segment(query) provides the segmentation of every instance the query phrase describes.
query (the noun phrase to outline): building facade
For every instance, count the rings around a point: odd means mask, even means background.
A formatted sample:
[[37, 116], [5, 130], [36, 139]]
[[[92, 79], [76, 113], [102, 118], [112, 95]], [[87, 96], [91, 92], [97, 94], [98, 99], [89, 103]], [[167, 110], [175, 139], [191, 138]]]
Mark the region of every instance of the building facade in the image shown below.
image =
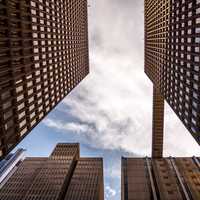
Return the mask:
[[182, 0], [145, 0], [145, 72], [153, 83], [154, 91], [156, 91], [154, 97], [153, 107], [160, 107], [163, 111], [156, 111], [159, 109], [153, 109], [153, 124], [155, 124], [154, 120], [155, 116], [159, 115], [159, 123], [160, 131], [157, 132], [153, 125], [153, 133], [155, 141], [152, 142], [158, 144], [160, 150], [157, 155], [161, 158], [162, 152], [161, 144], [155, 140], [163, 137], [164, 108], [164, 98], [199, 144], [200, 144], [200, 45], [200, 1], [196, 0], [190, 0], [186, 1]]
[[103, 160], [100, 158], [80, 158], [79, 144], [58, 144], [50, 156], [45, 158], [26, 158], [19, 166], [15, 173], [11, 176], [7, 182], [0, 191], [0, 199], [9, 200], [24, 200], [41, 199], [46, 200], [50, 199], [59, 200], [81, 200], [85, 199], [98, 200], [104, 200], [103, 179]]
[[30, 1], [22, 0], [14, 0], [10, 1], [1, 1], [0, 4], [0, 95], [0, 157], [3, 158], [64, 98], [89, 72], [88, 39], [87, 10], [87, 0], [71, 0], [57, 1], [35, 0]]
[[200, 159], [196, 157], [191, 158], [129, 158], [122, 158], [122, 176], [121, 180], [122, 196], [121, 200], [160, 200], [158, 199], [167, 200], [196, 200], [200, 199]]
[[3, 186], [10, 177], [16, 170], [21, 162], [24, 160], [25, 156], [25, 150], [23, 149], [18, 149], [15, 153], [11, 153], [5, 157], [6, 158], [1, 161], [0, 162], [0, 188], [4, 187]]

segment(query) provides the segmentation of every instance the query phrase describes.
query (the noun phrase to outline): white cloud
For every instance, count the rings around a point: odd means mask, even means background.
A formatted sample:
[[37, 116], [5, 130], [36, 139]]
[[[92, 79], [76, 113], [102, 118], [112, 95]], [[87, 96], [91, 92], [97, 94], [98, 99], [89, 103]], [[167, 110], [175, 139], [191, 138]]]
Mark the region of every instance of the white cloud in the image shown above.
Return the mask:
[[166, 108], [165, 115], [165, 129], [164, 148], [164, 155], [167, 156], [191, 156], [195, 155], [196, 156], [200, 156], [200, 148], [198, 144], [197, 143], [178, 118], [169, 106], [166, 103], [165, 110]]
[[106, 195], [107, 197], [111, 197], [115, 196], [117, 192], [115, 191], [117, 190], [115, 190], [109, 186], [106, 186], [105, 190], [106, 188]]
[[[82, 141], [94, 147], [109, 149], [120, 149], [142, 155], [150, 155], [151, 151], [152, 111], [152, 85], [144, 73], [143, 36], [143, 2], [136, 0], [126, 0], [125, 2], [120, 0], [102, 0], [100, 1], [91, 1], [89, 4], [91, 5], [89, 13], [90, 53], [90, 74], [63, 102], [69, 109], [69, 114], [76, 118], [78, 122], [64, 122], [58, 119], [46, 121], [47, 125], [62, 130], [63, 132], [72, 131], [78, 134], [82, 134]], [[183, 126], [172, 111], [167, 107], [165, 118], [165, 155], [188, 155], [197, 154], [200, 149], [188, 132]]]
[[[54, 119], [46, 119], [45, 124], [65, 133], [72, 132], [79, 136], [79, 142], [101, 149], [120, 150], [143, 156], [151, 154], [152, 113], [152, 84], [144, 73], [144, 67], [143, 14], [143, 1], [135, 0], [104, 0], [96, 1], [90, 0], [89, 3], [91, 5], [89, 13], [90, 53], [90, 74], [82, 83], [67, 96], [63, 102], [66, 107], [66, 119], [69, 119], [69, 115], [76, 118], [75, 122], [69, 122], [63, 118], [59, 120], [59, 115]], [[165, 128], [164, 151], [164, 156], [185, 156], [200, 155], [200, 148], [170, 108], [166, 104], [165, 117]], [[120, 199], [120, 167], [119, 160], [112, 159], [106, 166], [104, 172], [105, 176], [113, 180], [117, 179], [117, 182], [108, 182], [105, 193], [105, 200]], [[62, 112], [64, 111], [62, 105]]]

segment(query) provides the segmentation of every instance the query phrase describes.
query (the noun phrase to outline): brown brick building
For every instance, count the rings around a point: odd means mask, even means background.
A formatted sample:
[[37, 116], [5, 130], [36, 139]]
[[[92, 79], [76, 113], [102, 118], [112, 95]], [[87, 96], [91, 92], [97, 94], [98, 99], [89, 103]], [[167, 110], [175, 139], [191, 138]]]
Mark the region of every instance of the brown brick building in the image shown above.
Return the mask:
[[31, 200], [35, 199], [50, 200], [50, 199], [57, 200], [104, 200], [103, 177], [103, 162], [101, 158], [79, 158], [79, 144], [58, 144], [52, 153], [49, 158], [26, 158], [18, 167], [16, 171], [7, 182], [0, 191], [0, 199], [9, 200]]
[[89, 72], [88, 45], [87, 4], [87, 0], [65, 0], [61, 1], [41, 0], [10, 0], [8, 1], [4, 0], [0, 2], [0, 157], [4, 157], [10, 151], [64, 98]]
[[153, 145], [153, 157], [162, 157], [164, 110], [164, 99], [171, 107], [199, 144], [200, 144], [200, 45], [200, 0], [145, 0], [145, 71], [146, 73], [153, 83], [154, 90], [153, 111]]
[[122, 158], [122, 181], [121, 185], [122, 191], [122, 200], [180, 200], [200, 200], [200, 159], [195, 157], [191, 158], [153, 158], [155, 159], [147, 158]]

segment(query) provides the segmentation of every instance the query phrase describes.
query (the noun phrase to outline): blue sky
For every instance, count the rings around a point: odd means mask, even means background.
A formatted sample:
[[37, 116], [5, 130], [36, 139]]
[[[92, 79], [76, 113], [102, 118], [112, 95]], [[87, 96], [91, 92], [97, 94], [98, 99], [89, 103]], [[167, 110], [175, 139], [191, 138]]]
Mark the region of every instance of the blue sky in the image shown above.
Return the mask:
[[[53, 128], [47, 126], [43, 123], [40, 123], [14, 150], [21, 147], [26, 149], [26, 156], [36, 156], [34, 157], [43, 156], [48, 156], [52, 151], [57, 143], [62, 142], [80, 142], [81, 148], [81, 153], [80, 151], [82, 157], [104, 157], [104, 176], [105, 186], [104, 184], [105, 190], [105, 199], [113, 199], [115, 198], [120, 199], [120, 176], [121, 156], [124, 155], [130, 156], [130, 154], [121, 150], [110, 150], [98, 148], [91, 147], [91, 145], [83, 143], [81, 137], [73, 132], [69, 131], [66, 132], [57, 130]], [[65, 115], [62, 116], [62, 112], [58, 111], [64, 106], [61, 104], [59, 104], [56, 109], [49, 114], [46, 118], [47, 119], [59, 118], [60, 119], [67, 120], [67, 116]], [[68, 120], [72, 120], [70, 117]]]
[[[152, 93], [152, 84], [144, 73], [144, 32], [143, 1], [133, 0], [101, 0], [99, 1], [89, 0], [89, 33], [90, 55], [90, 74], [33, 130], [18, 146], [27, 149], [27, 156], [48, 156], [58, 142], [81, 142], [81, 156], [96, 156], [104, 158], [104, 166], [105, 194], [106, 200], [120, 200], [120, 164], [121, 156], [143, 156], [150, 155], [151, 151]], [[164, 156], [185, 156], [200, 155], [200, 148], [176, 116], [166, 103], [165, 110], [165, 121]]]
[[[121, 156], [134, 156], [134, 154], [129, 153], [125, 152], [121, 149], [116, 149], [112, 150], [104, 148], [96, 148], [88, 143], [84, 143], [82, 137], [73, 131], [67, 131], [67, 132], [49, 127], [44, 123], [42, 122], [14, 149], [14, 151], [18, 148], [22, 148], [26, 149], [26, 156], [36, 157], [41, 156], [48, 156], [52, 151], [57, 143], [62, 142], [80, 142], [81, 152], [80, 152], [82, 157], [104, 157], [104, 176], [105, 186], [104, 184], [105, 190], [105, 199], [116, 199], [114, 198], [120, 199], [120, 180], [121, 160]], [[57, 106], [55, 110], [50, 113], [44, 120], [53, 119], [59, 119], [64, 121], [77, 122], [72, 116], [67, 116], [67, 109], [62, 103]], [[62, 111], [64, 106], [65, 108], [64, 114]]]

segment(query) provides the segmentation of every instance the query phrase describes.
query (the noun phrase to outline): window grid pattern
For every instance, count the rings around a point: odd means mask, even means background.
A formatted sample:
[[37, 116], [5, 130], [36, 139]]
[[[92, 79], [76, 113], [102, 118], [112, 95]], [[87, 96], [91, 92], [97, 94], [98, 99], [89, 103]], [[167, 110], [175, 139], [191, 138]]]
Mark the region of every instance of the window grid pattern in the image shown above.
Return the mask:
[[55, 200], [59, 199], [61, 191], [62, 191], [62, 187], [68, 174], [71, 170], [73, 162], [73, 160], [71, 159], [61, 159], [55, 160], [49, 157], [40, 171], [36, 176], [30, 187], [27, 192], [24, 198], [24, 200], [35, 200], [35, 197], [38, 197], [39, 199], [50, 200], [55, 199]]
[[61, 198], [65, 190], [66, 190], [67, 184], [70, 180], [69, 179], [70, 175], [74, 169], [75, 164], [77, 157], [78, 159], [79, 151], [79, 145], [77, 144], [64, 144], [60, 143], [58, 144], [57, 144], [49, 158], [46, 161], [40, 171], [36, 176], [31, 186], [28, 190], [25, 197], [24, 196], [24, 200], [34, 200], [36, 196], [37, 197], [41, 199], [48, 200], [52, 200], [52, 199], [56, 200]]
[[[32, 39], [32, 28], [31, 21], [30, 8], [27, 4], [27, 1], [5, 1], [0, 2], [0, 41], [0, 46], [1, 50], [0, 55], [0, 110], [1, 115], [0, 120], [1, 120], [0, 127], [1, 134], [0, 135], [0, 155], [3, 155], [18, 139], [19, 134], [15, 134], [15, 130], [22, 131], [20, 124], [22, 125], [26, 121], [25, 112], [25, 104], [21, 102], [26, 92], [26, 88], [18, 88], [17, 84], [19, 83], [22, 77], [26, 80], [25, 76], [26, 76], [27, 71], [31, 70], [30, 64], [33, 57], [32, 50], [33, 52]], [[18, 105], [22, 110], [18, 112]], [[26, 82], [24, 83], [26, 86]]]
[[194, 163], [192, 158], [178, 158], [177, 160], [176, 158], [176, 163], [180, 170], [180, 172], [184, 181], [188, 183], [188, 187], [191, 192], [192, 198], [195, 199], [200, 199], [200, 171], [197, 165]]
[[165, 86], [164, 95], [168, 102], [184, 124], [190, 131], [193, 135], [196, 140], [200, 143], [200, 120], [199, 116], [200, 112], [199, 100], [200, 88], [200, 72], [199, 68], [200, 62], [200, 53], [199, 49], [200, 39], [200, 1], [188, 0], [190, 1], [180, 0], [176, 1], [172, 0], [170, 21], [169, 34], [168, 49], [167, 56], [167, 67], [165, 73]]
[[[199, 165], [200, 163], [200, 159], [196, 157], [190, 158], [171, 158], [148, 158], [151, 169], [152, 174], [153, 182], [150, 181], [150, 177], [147, 170], [147, 158], [122, 158], [122, 163], [123, 167], [122, 178], [122, 194], [125, 195], [121, 198], [124, 200], [142, 199], [148, 200], [153, 199], [152, 183], [155, 188], [157, 199], [180, 200], [186, 199], [185, 191], [190, 199], [194, 199], [196, 200], [200, 198], [200, 187], [199, 189], [200, 171]], [[127, 183], [128, 185], [128, 189], [125, 189]], [[183, 186], [186, 189], [183, 193]], [[174, 161], [174, 165], [172, 164], [172, 160]], [[142, 183], [141, 186], [137, 183]], [[147, 188], [149, 189], [144, 189], [144, 187]]]
[[1, 122], [0, 129], [0, 156], [4, 156], [36, 125], [89, 73], [88, 48], [87, 13], [87, 0], [66, 0], [62, 1], [50, 0], [14, 0], [8, 1], [4, 0], [0, 2], [0, 61], [0, 118]]
[[60, 143], [58, 144], [57, 144], [55, 148], [50, 157], [53, 159], [63, 159], [67, 157], [67, 158], [72, 157], [77, 157], [77, 159], [78, 159], [80, 155], [79, 154], [80, 148], [78, 143], [76, 144]]
[[172, 166], [171, 165], [167, 160], [163, 159], [156, 159], [158, 160], [153, 160], [152, 164], [157, 184], [159, 190], [160, 198], [163, 199], [173, 200], [174, 199], [179, 200], [183, 200], [183, 198], [181, 194], [181, 191], [178, 185], [178, 182], [176, 178], [175, 174], [173, 170], [171, 170]]
[[169, 7], [170, 1], [168, 0], [146, 0], [145, 3], [145, 71], [146, 73], [156, 86], [158, 89], [162, 90], [163, 88], [161, 87], [163, 82], [164, 68], [166, 61], [166, 51], [168, 34], [169, 12]]
[[36, 175], [41, 169], [42, 166], [46, 160], [46, 158], [26, 158], [19, 166], [17, 170], [9, 179], [3, 187], [3, 188], [0, 189], [0, 199], [7, 200], [22, 200], [24, 197], [28, 189], [31, 185]]
[[[90, 200], [88, 199], [97, 200], [104, 200], [103, 183], [103, 162], [102, 158], [79, 158], [79, 144], [69, 144], [59, 143], [55, 148], [49, 158], [27, 158], [24, 162], [23, 160], [18, 168], [7, 182], [0, 191], [0, 199], [11, 200], [34, 200], [38, 199], [45, 200], [62, 200], [67, 199], [74, 200]], [[68, 198], [66, 195], [72, 195], [72, 198]]]
[[163, 155], [163, 138], [164, 120], [164, 99], [162, 95], [161, 95], [159, 91], [155, 86], [153, 89], [153, 116], [152, 139], [152, 157], [155, 158], [161, 158]]
[[103, 189], [101, 183], [102, 185], [103, 179], [103, 173], [102, 171], [103, 167], [103, 163], [102, 159], [98, 158], [81, 158], [78, 162], [75, 170], [71, 180], [66, 195], [64, 199], [66, 200], [70, 199], [71, 200], [84, 200], [88, 199], [99, 200], [103, 200]]
[[122, 200], [150, 200], [151, 198], [151, 192], [147, 176], [148, 176], [147, 167], [144, 159], [130, 158], [122, 158], [123, 171], [122, 174], [124, 174], [123, 180], [124, 186], [122, 186], [124, 189], [124, 193], [122, 190], [122, 192], [124, 196], [122, 196]]
[[145, 71], [155, 85], [155, 87], [159, 89], [161, 93], [183, 123], [200, 145], [200, 83], [200, 37], [200, 0], [164, 0], [160, 1], [146, 0], [145, 3]]

